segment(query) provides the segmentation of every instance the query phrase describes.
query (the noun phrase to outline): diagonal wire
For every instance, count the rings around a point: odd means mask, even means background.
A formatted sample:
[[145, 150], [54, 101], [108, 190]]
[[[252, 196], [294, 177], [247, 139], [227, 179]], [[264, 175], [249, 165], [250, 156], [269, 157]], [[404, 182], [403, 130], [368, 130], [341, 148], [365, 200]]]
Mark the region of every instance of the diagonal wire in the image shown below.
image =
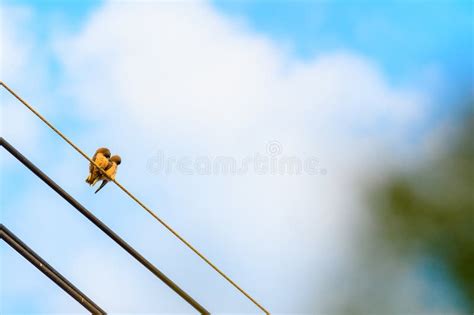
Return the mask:
[[18, 253], [27, 260], [41, 272], [69, 295], [73, 298], [94, 315], [108, 314], [103, 310], [97, 304], [76, 287], [65, 277], [50, 265], [41, 257], [29, 247], [19, 238], [15, 234], [2, 224], [0, 222], [0, 239], [2, 239]]
[[207, 310], [169, 278], [155, 266], [144, 257], [130, 245], [96, 217], [63, 189], [17, 150], [2, 137], [0, 137], [0, 145], [15, 158], [25, 167], [46, 184], [75, 209], [85, 217], [119, 246], [165, 284], [194, 308], [201, 314], [211, 314]]
[[110, 181], [114, 182], [117, 186], [161, 224], [176, 237], [218, 273], [266, 314], [270, 314], [271, 313], [267, 310], [243, 289], [222, 271], [206, 257], [169, 225], [159, 217], [148, 207], [117, 181], [109, 177], [102, 168], [97, 165], [92, 159], [55, 127], [34, 108], [30, 105], [18, 95], [7, 85], [1, 80], [0, 84], [11, 94], [31, 111], [50, 128], [77, 151], [81, 155], [102, 172]]

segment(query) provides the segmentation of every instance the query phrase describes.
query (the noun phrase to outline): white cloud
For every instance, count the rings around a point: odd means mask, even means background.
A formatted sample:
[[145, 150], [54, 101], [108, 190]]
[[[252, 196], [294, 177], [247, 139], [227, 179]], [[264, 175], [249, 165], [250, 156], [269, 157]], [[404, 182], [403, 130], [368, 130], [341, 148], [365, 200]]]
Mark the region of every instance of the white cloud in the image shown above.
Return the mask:
[[[322, 308], [329, 299], [324, 289], [348, 268], [354, 249], [354, 237], [364, 216], [361, 179], [376, 174], [389, 160], [388, 147], [399, 148], [412, 127], [423, 117], [423, 95], [391, 85], [381, 70], [371, 61], [354, 53], [341, 51], [322, 54], [304, 63], [289, 56], [279, 44], [222, 15], [205, 2], [106, 3], [93, 14], [79, 33], [59, 39], [55, 44], [66, 77], [62, 88], [79, 106], [77, 119], [91, 121], [95, 126], [74, 136], [80, 146], [88, 152], [105, 143], [124, 158], [117, 179], [143, 199], [206, 254], [273, 312], [308, 312], [315, 297]], [[211, 311], [234, 312], [251, 312], [256, 309], [232, 288], [224, 288], [224, 280], [207, 278], [210, 271], [196, 260], [175, 239], [166, 239], [156, 223], [133, 207], [114, 187], [93, 199], [83, 195], [82, 181], [70, 182], [77, 169], [75, 160], [73, 171], [67, 172], [70, 163], [55, 165], [53, 172], [68, 189], [80, 194], [88, 204], [101, 210], [113, 208], [113, 212], [99, 212], [125, 233], [152, 258], [199, 296]], [[146, 164], [157, 148], [176, 156], [223, 155], [239, 158], [258, 152], [264, 154], [269, 140], [277, 140], [283, 145], [283, 155], [316, 156], [329, 173], [325, 176], [279, 176], [250, 174], [243, 176], [155, 176], [147, 171]], [[76, 261], [69, 264], [69, 270], [114, 311], [128, 311], [145, 300], [140, 293], [133, 302], [114, 299], [115, 286], [94, 287], [94, 277], [104, 274], [108, 280], [117, 275], [100, 263], [88, 266], [86, 278], [80, 265], [94, 259], [87, 245], [77, 243], [81, 253]], [[133, 291], [140, 290], [141, 284], [133, 279], [124, 279], [132, 284]], [[95, 244], [97, 251], [107, 251], [103, 244]], [[210, 290], [201, 289], [204, 280]], [[146, 304], [159, 310], [160, 304]]]
[[[135, 191], [142, 192], [152, 204], [160, 204], [149, 189], [165, 181], [165, 191], [181, 201], [175, 201], [176, 208], [183, 212], [174, 216], [177, 222], [187, 220], [200, 226], [185, 230], [189, 238], [206, 240], [200, 244], [204, 252], [216, 251], [216, 256], [238, 261], [237, 267], [230, 262], [223, 266], [275, 312], [308, 311], [303, 306], [310, 296], [294, 289], [306, 291], [315, 286], [320, 290], [345, 268], [354, 245], [351, 241], [362, 217], [363, 205], [357, 183], [358, 176], [376, 173], [384, 145], [399, 145], [407, 133], [422, 117], [423, 96], [416, 93], [391, 86], [380, 69], [369, 60], [347, 51], [323, 54], [306, 63], [291, 59], [278, 44], [222, 16], [207, 4], [200, 3], [106, 4], [98, 10], [80, 33], [57, 45], [69, 79], [67, 87], [83, 108], [86, 118], [99, 123], [98, 132], [126, 157], [120, 179]], [[327, 176], [264, 176], [252, 175], [237, 177], [171, 176], [167, 178], [155, 178], [149, 173], [140, 176], [140, 183], [135, 180], [137, 172], [144, 172], [147, 156], [136, 153], [151, 152], [156, 148], [183, 155], [207, 154], [240, 156], [265, 151], [266, 141], [279, 139], [288, 155], [316, 155], [329, 172]], [[225, 311], [240, 311], [225, 306], [216, 302]], [[142, 229], [144, 242], [150, 232]]]

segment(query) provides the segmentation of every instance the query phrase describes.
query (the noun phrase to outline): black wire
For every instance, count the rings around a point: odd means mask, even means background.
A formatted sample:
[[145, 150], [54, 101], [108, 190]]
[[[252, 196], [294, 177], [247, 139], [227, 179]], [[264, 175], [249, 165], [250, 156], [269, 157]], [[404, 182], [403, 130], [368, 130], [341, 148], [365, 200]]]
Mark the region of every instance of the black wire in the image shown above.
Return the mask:
[[44, 274], [67, 293], [93, 314], [106, 314], [106, 312], [102, 309], [57, 271], [43, 259], [24, 243], [18, 237], [2, 224], [0, 224], [0, 238], [2, 239]]
[[5, 140], [3, 137], [0, 137], [0, 144], [11, 154], [45, 183], [96, 226], [133, 257], [186, 301], [198, 311], [202, 314], [210, 314], [207, 310], [196, 301], [150, 262], [146, 259], [130, 245], [121, 238], [113, 231], [65, 191], [57, 184], [30, 161]]

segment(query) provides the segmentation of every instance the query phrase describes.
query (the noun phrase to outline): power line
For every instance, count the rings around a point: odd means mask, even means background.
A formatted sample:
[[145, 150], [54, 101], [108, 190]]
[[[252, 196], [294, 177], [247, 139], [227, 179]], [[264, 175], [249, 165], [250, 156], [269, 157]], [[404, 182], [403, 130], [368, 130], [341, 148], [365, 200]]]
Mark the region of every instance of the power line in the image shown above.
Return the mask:
[[105, 314], [107, 313], [70, 282], [23, 242], [12, 232], [2, 224], [0, 224], [0, 239], [2, 239], [15, 250], [51, 280], [85, 308], [93, 314]]
[[[266, 314], [270, 314], [270, 312], [266, 309], [236, 283], [193, 246], [168, 224], [159, 217], [148, 207], [117, 181], [114, 179], [109, 178], [109, 180], [114, 182], [118, 187], [145, 210], [155, 219], [160, 223], [169, 231], [218, 273]], [[96, 167], [107, 177], [108, 177], [104, 170], [100, 167], [77, 146], [55, 127], [35, 109], [19, 96], [2, 81], [0, 81], [0, 84], [11, 94], [31, 111], [41, 120], [57, 134], [77, 151], [81, 155]]]
[[184, 291], [150, 262], [146, 259], [130, 245], [121, 238], [112, 230], [95, 216], [81, 204], [70, 195], [36, 166], [10, 144], [2, 137], [0, 137], [0, 145], [2, 146], [20, 162], [34, 174], [57, 193], [91, 222], [102, 231], [117, 244], [168, 286], [198, 311], [202, 314], [210, 314], [208, 311]]

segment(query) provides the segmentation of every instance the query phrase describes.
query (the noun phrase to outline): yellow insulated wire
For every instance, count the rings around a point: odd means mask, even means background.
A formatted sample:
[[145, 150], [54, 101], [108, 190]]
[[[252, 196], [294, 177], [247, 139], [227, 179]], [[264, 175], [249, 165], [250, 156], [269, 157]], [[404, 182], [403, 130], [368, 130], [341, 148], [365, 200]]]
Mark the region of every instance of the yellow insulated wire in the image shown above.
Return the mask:
[[18, 95], [8, 86], [1, 80], [0, 84], [11, 94], [31, 111], [50, 128], [77, 151], [81, 155], [101, 171], [109, 180], [113, 182], [125, 193], [145, 210], [175, 236], [190, 249], [238, 290], [266, 314], [270, 314], [270, 312], [266, 309], [244, 290], [222, 271], [200, 252], [185, 239], [169, 225], [159, 217], [148, 207], [117, 181], [109, 177], [102, 168], [97, 165], [92, 159], [55, 127], [34, 108], [30, 105]]

